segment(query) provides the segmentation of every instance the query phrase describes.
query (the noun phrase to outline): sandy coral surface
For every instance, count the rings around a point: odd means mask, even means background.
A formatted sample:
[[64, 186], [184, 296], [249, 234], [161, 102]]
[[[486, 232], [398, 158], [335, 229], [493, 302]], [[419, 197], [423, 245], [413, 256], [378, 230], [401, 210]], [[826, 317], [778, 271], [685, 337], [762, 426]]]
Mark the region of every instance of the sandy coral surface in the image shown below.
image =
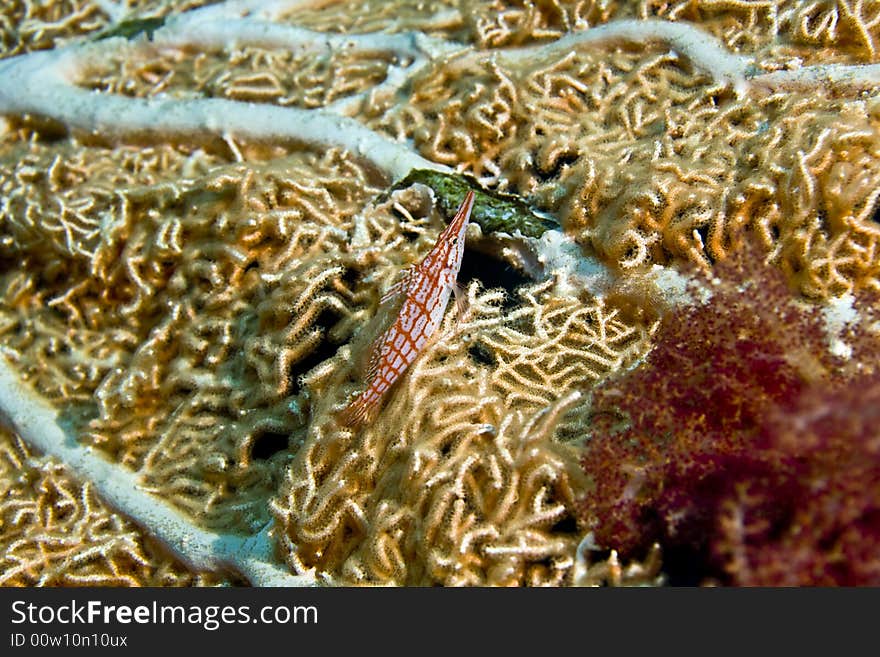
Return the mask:
[[[757, 302], [725, 263], [747, 252], [775, 272], [773, 307], [760, 306], [761, 321], [783, 325], [796, 307], [824, 320], [803, 345], [765, 329], [762, 349], [793, 370], [800, 396], [776, 391], [757, 419], [731, 440], [739, 451], [785, 444], [785, 459], [809, 458], [833, 471], [835, 454], [876, 456], [870, 409], [848, 393], [850, 381], [875, 381], [880, 267], [880, 1], [857, 1], [448, 0], [386, 3], [290, 0], [267, 2], [15, 2], [0, 8], [0, 395], [1, 583], [23, 585], [393, 584], [398, 585], [655, 585], [683, 580], [681, 556], [712, 552], [707, 533], [683, 540], [646, 516], [641, 472], [650, 472], [652, 502], [665, 491], [699, 489], [699, 472], [686, 482], [655, 451], [654, 437], [625, 425], [634, 403], [625, 382], [651, 379], [658, 354], [712, 354], [654, 390], [644, 408], [672, 408], [688, 427], [671, 456], [702, 463], [689, 449], [706, 449], [705, 420], [662, 396], [719, 368], [760, 373], [742, 335], [719, 338], [720, 350], [683, 347], [676, 319], [699, 317], [720, 333]], [[389, 396], [375, 423], [346, 427], [339, 413], [363, 387], [371, 343], [396, 312], [381, 296], [435, 243], [464, 185], [481, 191], [459, 278], [466, 304], [450, 304], [441, 329]], [[861, 583], [878, 583], [870, 545], [880, 545], [878, 469], [865, 466], [858, 515], [840, 531]], [[752, 562], [728, 540], [723, 565], [686, 573], [698, 583], [761, 583], [786, 544], [762, 543]], [[827, 436], [807, 416], [830, 398], [860, 414], [847, 434]], [[731, 537], [731, 518], [749, 508], [734, 481], [716, 520]], [[821, 438], [799, 447], [779, 418], [795, 418]], [[737, 374], [737, 391], [768, 388]], [[678, 499], [662, 512], [686, 514], [690, 506]], [[709, 459], [721, 481], [727, 456]], [[626, 532], [608, 529], [625, 508]], [[737, 430], [742, 408], [725, 405]], [[817, 583], [842, 581], [818, 572]]]

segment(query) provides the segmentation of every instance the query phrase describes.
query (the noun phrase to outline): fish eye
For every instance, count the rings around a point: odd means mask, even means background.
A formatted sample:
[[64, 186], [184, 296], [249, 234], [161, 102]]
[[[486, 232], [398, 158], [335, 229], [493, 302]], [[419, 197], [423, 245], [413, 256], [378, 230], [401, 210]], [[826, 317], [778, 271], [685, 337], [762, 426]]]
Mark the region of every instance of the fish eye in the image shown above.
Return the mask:
[[451, 242], [454, 246], [457, 242], [457, 236], [456, 236], [452, 238]]

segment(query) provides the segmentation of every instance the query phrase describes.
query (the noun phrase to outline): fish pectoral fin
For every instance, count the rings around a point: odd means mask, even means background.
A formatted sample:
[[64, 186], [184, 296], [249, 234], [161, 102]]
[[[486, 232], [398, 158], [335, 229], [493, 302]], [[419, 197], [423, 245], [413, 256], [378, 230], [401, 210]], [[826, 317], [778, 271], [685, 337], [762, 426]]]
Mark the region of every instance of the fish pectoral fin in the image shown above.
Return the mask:
[[457, 312], [456, 317], [456, 322], [462, 321], [469, 310], [470, 306], [466, 292], [466, 288], [457, 282], [452, 284], [452, 289], [455, 300], [456, 308]]
[[438, 330], [432, 335], [428, 339], [425, 346], [422, 351], [427, 351], [431, 345], [438, 341], [443, 341], [455, 335], [459, 330], [462, 322], [470, 308], [465, 288], [457, 283], [454, 283], [450, 286], [455, 297], [456, 311], [450, 322], [448, 316]]

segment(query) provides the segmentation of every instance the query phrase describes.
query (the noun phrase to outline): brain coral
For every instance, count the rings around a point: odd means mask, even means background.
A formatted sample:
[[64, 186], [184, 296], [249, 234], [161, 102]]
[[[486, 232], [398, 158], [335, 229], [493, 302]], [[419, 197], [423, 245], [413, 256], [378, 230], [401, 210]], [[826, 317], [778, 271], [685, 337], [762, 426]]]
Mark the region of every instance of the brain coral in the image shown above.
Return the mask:
[[[676, 275], [696, 265], [709, 275], [753, 235], [765, 257], [810, 304], [837, 308], [844, 294], [880, 289], [878, 248], [880, 3], [872, 1], [668, 2], [453, 0], [384, 3], [292, 0], [170, 3], [169, 1], [6, 3], [0, 13], [0, 410], [10, 427], [3, 453], [40, 486], [21, 487], [11, 466], [0, 473], [15, 505], [4, 508], [0, 540], [24, 566], [10, 583], [210, 583], [235, 574], [253, 583], [478, 584], [660, 584], [663, 546], [650, 546], [626, 564], [597, 544], [579, 503], [590, 484], [580, 465], [594, 384], [641, 364], [651, 348], [658, 315], [675, 312]], [[441, 331], [390, 396], [376, 423], [356, 432], [338, 424], [337, 414], [360, 389], [370, 343], [388, 317], [380, 296], [433, 245], [451, 199], [408, 176], [415, 169], [481, 189], [483, 200], [507, 198], [541, 218], [537, 236], [498, 205], [494, 223], [472, 224], [462, 272], [468, 308], [449, 311]], [[244, 558], [211, 553], [212, 538], [258, 546]], [[61, 531], [76, 543], [41, 561], [31, 557]], [[78, 470], [63, 469], [71, 444], [89, 455]], [[28, 430], [27, 414], [43, 417], [52, 440]], [[168, 530], [149, 520], [153, 508], [175, 519]], [[101, 518], [99, 537], [81, 531], [91, 514]], [[204, 537], [202, 552], [179, 540], [181, 532]], [[45, 521], [55, 499], [64, 501], [57, 525]], [[179, 562], [152, 549], [154, 538], [171, 547]], [[114, 498], [114, 486], [142, 491], [131, 498]], [[848, 320], [871, 330], [865, 311]]]

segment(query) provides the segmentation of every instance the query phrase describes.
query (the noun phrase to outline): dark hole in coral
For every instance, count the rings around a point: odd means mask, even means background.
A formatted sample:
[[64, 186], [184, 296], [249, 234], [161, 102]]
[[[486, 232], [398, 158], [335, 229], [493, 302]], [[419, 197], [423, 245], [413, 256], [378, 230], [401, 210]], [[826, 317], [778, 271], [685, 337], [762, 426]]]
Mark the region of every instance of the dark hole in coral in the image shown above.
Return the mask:
[[667, 585], [672, 586], [697, 586], [715, 574], [709, 569], [705, 554], [701, 551], [687, 545], [663, 546], [663, 571], [667, 577]]
[[361, 276], [361, 272], [354, 268], [346, 267], [341, 276], [341, 280], [347, 288], [352, 289], [360, 278]]
[[553, 164], [549, 169], [545, 169], [539, 166], [537, 167], [536, 174], [539, 179], [544, 182], [557, 178], [563, 169], [568, 166], [573, 165], [579, 158], [579, 154], [575, 153], [565, 153], [556, 158]]
[[876, 201], [875, 207], [871, 215], [870, 220], [876, 223], [880, 223], [880, 198]]
[[254, 439], [252, 444], [251, 455], [254, 460], [264, 460], [268, 459], [277, 453], [287, 449], [289, 442], [287, 434], [269, 430], [265, 430], [258, 434]]
[[161, 276], [167, 279], [171, 277], [174, 273], [177, 267], [177, 263], [173, 260], [167, 259], [162, 260], [158, 261], [158, 267]]
[[67, 355], [71, 353], [71, 349], [69, 344], [65, 342], [61, 342], [57, 344], [50, 343], [47, 351], [49, 356], [56, 354], [63, 355]]
[[20, 118], [11, 117], [8, 119], [9, 133], [13, 130], [21, 130], [30, 134], [29, 138], [38, 143], [42, 143], [51, 144], [68, 138], [70, 134], [66, 126], [62, 123], [53, 119], [48, 118], [37, 115], [27, 114]]
[[192, 214], [197, 207], [195, 199], [188, 196], [186, 197], [179, 197], [168, 200], [165, 204], [165, 208], [169, 216], [181, 217], [187, 214]]
[[578, 532], [577, 520], [572, 516], [567, 514], [553, 525], [550, 529], [551, 533], [566, 533], [573, 534]]
[[827, 215], [825, 211], [820, 208], [817, 212], [816, 217], [818, 228], [825, 236], [830, 236], [831, 232], [829, 226]]
[[485, 365], [494, 366], [497, 362], [493, 353], [489, 347], [478, 341], [468, 348], [468, 354], [474, 363], [481, 365]]
[[554, 436], [555, 440], [561, 444], [576, 445], [582, 445], [588, 438], [581, 427], [575, 426], [566, 426], [563, 424], [555, 429]]
[[611, 555], [611, 549], [591, 549], [588, 553], [590, 563], [597, 564], [595, 563], [600, 563], [609, 559]]
[[533, 565], [542, 567], [548, 571], [554, 570], [554, 561], [552, 557], [547, 557], [535, 561]]
[[[767, 527], [762, 537], [767, 543], [774, 543], [785, 540], [786, 535], [790, 532], [792, 527], [796, 521], [795, 516], [796, 511], [795, 507], [790, 505], [791, 500], [797, 500], [797, 494], [795, 490], [791, 490], [786, 494], [777, 493], [781, 499], [766, 504], [750, 512], [761, 522], [766, 523]], [[808, 468], [802, 459], [792, 459], [792, 463], [797, 462], [799, 467]], [[827, 546], [829, 550], [833, 549], [833, 542]], [[774, 492], [768, 492], [768, 497], [772, 496]], [[753, 536], [753, 541], [759, 537]]]
[[315, 349], [305, 357], [293, 364], [288, 374], [291, 382], [291, 394], [296, 395], [300, 393], [301, 389], [300, 377], [322, 362], [334, 356], [339, 346], [326, 339], [327, 332], [339, 321], [339, 315], [331, 309], [325, 308], [318, 316], [312, 327], [321, 329], [324, 337]]
[[514, 293], [519, 287], [531, 281], [531, 279], [508, 263], [485, 253], [477, 251], [466, 246], [462, 263], [457, 280], [462, 287], [466, 287], [472, 280], [479, 280], [485, 289], [502, 288], [507, 291], [502, 307], [509, 310], [517, 304], [517, 297]]
[[711, 255], [710, 250], [708, 246], [709, 242], [709, 226], [704, 225], [696, 228], [696, 232], [699, 234], [703, 248], [703, 252], [710, 264], [714, 264], [714, 259]]
[[245, 266], [244, 270], [245, 272], [256, 269], [259, 269], [260, 265], [258, 261], [256, 260], [252, 260]]
[[402, 230], [402, 235], [406, 241], [411, 243], [417, 241], [419, 234], [413, 231]]

